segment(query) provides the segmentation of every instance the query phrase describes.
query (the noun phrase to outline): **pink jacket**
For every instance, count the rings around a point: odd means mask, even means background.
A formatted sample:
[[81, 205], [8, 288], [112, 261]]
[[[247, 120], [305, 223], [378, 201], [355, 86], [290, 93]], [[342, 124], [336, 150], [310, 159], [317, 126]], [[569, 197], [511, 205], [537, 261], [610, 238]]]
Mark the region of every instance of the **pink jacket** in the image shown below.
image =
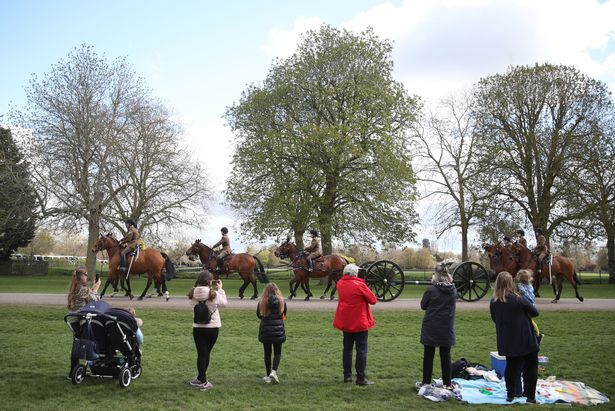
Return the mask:
[[223, 289], [216, 290], [217, 296], [211, 301], [207, 301], [209, 294], [210, 288], [205, 286], [199, 286], [194, 289], [193, 299], [188, 300], [193, 308], [199, 301], [205, 301], [209, 309], [212, 314], [210, 323], [206, 324], [201, 324], [193, 323], [193, 328], [221, 328], [221, 321], [219, 313], [219, 307], [225, 307], [227, 304], [227, 298]]

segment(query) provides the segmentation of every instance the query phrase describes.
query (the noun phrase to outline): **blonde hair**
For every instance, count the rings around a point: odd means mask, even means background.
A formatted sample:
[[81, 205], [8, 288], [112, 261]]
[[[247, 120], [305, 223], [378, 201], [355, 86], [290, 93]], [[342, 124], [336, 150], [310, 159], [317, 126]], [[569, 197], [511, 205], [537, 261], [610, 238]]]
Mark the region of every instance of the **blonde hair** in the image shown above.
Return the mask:
[[517, 274], [519, 282], [525, 284], [530, 284], [533, 280], [531, 274], [532, 273], [528, 270], [523, 269], [517, 272]]
[[449, 274], [447, 266], [443, 264], [436, 266], [431, 282], [434, 284], [439, 283], [452, 283], [453, 280], [450, 274]]
[[270, 282], [265, 288], [259, 302], [259, 311], [262, 316], [265, 317], [269, 315], [269, 299], [272, 295], [276, 295], [278, 302], [278, 306], [279, 314], [282, 315], [284, 310], [284, 298], [279, 288], [276, 283]]
[[[205, 286], [210, 288], [209, 293], [207, 300], [212, 301], [216, 298], [217, 292], [212, 289], [211, 285], [213, 278], [213, 276], [209, 270], [202, 270], [199, 274], [195, 283], [195, 287], [200, 286]], [[194, 287], [187, 294], [190, 299], [192, 299], [194, 295]]]
[[67, 308], [72, 310], [74, 306], [76, 296], [80, 288], [87, 285], [88, 273], [86, 267], [80, 266], [74, 270], [72, 276], [68, 294], [67, 299]]
[[498, 274], [496, 281], [494, 292], [494, 300], [499, 301], [506, 302], [506, 297], [509, 295], [517, 294], [516, 288], [512, 277], [510, 273], [503, 271]]

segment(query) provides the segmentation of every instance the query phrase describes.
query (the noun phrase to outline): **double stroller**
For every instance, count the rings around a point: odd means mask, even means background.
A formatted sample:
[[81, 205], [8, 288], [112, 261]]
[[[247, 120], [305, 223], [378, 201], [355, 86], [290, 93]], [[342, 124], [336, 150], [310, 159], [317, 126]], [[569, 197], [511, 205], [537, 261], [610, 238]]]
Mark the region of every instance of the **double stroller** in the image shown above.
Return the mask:
[[[141, 354], [136, 336], [137, 326], [135, 318], [129, 311], [119, 308], [113, 308], [107, 303], [103, 301], [90, 302], [78, 312], [67, 314], [64, 319], [74, 335], [71, 357], [71, 365], [70, 378], [74, 385], [81, 384], [87, 375], [92, 376], [118, 378], [120, 387], [127, 388], [133, 379], [139, 378], [142, 372], [141, 361]], [[86, 374], [88, 368], [90, 372]]]

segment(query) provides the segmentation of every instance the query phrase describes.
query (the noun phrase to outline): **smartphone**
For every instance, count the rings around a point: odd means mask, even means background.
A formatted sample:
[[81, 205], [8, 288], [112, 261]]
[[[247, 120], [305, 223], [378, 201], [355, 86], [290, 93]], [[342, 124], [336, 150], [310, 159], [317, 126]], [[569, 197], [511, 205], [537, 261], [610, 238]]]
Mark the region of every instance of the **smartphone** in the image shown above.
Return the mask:
[[99, 281], [100, 277], [100, 275], [101, 274], [97, 273], [95, 275], [95, 283]]

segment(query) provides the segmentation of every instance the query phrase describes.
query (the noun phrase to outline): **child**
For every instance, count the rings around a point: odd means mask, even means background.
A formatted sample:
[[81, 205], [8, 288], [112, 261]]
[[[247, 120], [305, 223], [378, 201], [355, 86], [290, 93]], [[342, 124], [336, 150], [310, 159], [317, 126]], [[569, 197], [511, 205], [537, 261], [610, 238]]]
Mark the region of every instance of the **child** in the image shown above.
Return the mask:
[[[528, 300], [531, 304], [535, 306], [535, 298], [534, 291], [533, 287], [531, 283], [532, 281], [531, 272], [528, 270], [521, 270], [517, 272], [518, 281], [517, 288], [520, 294]], [[530, 318], [533, 327], [540, 343], [543, 336], [540, 332], [536, 322]]]
[[451, 360], [451, 347], [456, 343], [455, 326], [455, 316], [457, 292], [445, 265], [437, 267], [432, 278], [432, 284], [428, 286], [422, 298], [420, 305], [425, 312], [422, 324], [420, 342], [424, 345], [423, 372], [422, 382], [417, 383], [417, 388], [430, 384], [432, 376], [435, 348], [439, 346], [443, 386], [452, 389]]
[[[277, 371], [281, 358], [282, 346], [286, 339], [284, 323], [287, 307], [283, 297], [278, 287], [275, 283], [269, 283], [264, 290], [261, 298], [257, 307], [257, 317], [261, 320], [259, 328], [259, 341], [263, 344], [266, 375], [262, 380], [266, 383], [271, 383], [278, 384], [279, 382]], [[272, 347], [274, 352], [273, 365], [271, 358]]]
[[143, 343], [143, 338], [144, 340], [143, 334], [141, 330], [143, 323], [142, 319], [136, 317], [136, 312], [134, 308], [129, 306], [128, 310], [135, 318], [137, 325], [136, 337], [139, 345], [140, 347]]

